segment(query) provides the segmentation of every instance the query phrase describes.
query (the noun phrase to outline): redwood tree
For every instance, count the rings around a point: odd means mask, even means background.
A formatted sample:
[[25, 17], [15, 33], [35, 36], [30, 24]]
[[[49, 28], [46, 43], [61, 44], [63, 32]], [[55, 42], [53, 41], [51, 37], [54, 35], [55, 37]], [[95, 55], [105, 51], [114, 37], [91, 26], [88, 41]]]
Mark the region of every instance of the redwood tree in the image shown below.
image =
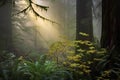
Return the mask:
[[102, 35], [101, 42], [101, 46], [105, 48], [112, 49], [114, 47], [118, 47], [120, 44], [120, 36], [119, 38], [120, 30], [120, 26], [119, 21], [120, 17], [119, 12], [120, 14], [119, 10], [120, 6], [120, 1], [118, 0], [103, 0], [102, 4], [103, 10], [103, 14], [102, 23], [103, 21], [102, 26]]
[[90, 35], [87, 39], [91, 41], [93, 38], [93, 34], [92, 21], [92, 0], [77, 0], [77, 21], [76, 34], [76, 38], [77, 40], [82, 39], [86, 39], [84, 38], [78, 34], [80, 33], [78, 32], [83, 32], [89, 34]]
[[120, 66], [120, 52], [119, 54], [120, 50], [120, 22], [119, 24], [120, 18], [120, 11], [119, 13], [120, 5], [120, 0], [103, 0], [102, 5], [103, 9], [102, 28], [102, 32], [101, 45], [103, 48], [107, 48], [108, 50], [108, 57], [106, 57], [106, 66], [105, 64], [104, 69], [111, 70], [115, 71], [113, 72], [111, 72], [110, 77], [111, 80], [119, 80], [119, 74], [116, 74], [120, 72], [119, 70]]

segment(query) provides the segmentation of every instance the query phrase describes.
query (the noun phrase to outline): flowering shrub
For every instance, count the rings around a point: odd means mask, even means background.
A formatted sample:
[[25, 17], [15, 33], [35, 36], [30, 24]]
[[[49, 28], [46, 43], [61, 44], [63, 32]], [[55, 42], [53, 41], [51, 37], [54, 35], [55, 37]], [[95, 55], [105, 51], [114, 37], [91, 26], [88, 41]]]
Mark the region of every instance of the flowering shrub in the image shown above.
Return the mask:
[[[66, 59], [63, 63], [63, 64], [69, 71], [73, 73], [73, 78], [74, 76], [75, 80], [81, 80], [79, 79], [84, 80], [89, 80], [96, 79], [97, 74], [98, 75], [96, 67], [98, 62], [100, 62], [102, 59], [104, 55], [105, 57], [106, 50], [102, 48], [96, 47], [98, 46], [94, 43], [90, 41], [86, 40], [77, 40], [79, 41], [74, 41], [75, 48], [76, 46], [77, 48], [76, 53], [73, 54], [75, 55], [67, 55]], [[79, 34], [85, 37], [89, 36], [88, 34], [80, 32], [82, 33]]]

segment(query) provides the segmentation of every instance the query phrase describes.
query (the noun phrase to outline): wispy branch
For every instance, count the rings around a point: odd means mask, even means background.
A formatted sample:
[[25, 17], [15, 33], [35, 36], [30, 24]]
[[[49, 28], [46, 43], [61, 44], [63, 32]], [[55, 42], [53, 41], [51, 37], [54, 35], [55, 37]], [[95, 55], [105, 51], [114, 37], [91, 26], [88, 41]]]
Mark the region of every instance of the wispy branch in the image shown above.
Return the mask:
[[29, 6], [27, 7], [21, 11], [15, 14], [17, 14], [24, 13], [31, 7]]
[[25, 13], [28, 9], [32, 10], [33, 14], [38, 17], [44, 20], [46, 20], [52, 23], [54, 23], [58, 24], [58, 23], [47, 18], [41, 15], [34, 9], [33, 5], [34, 5], [46, 11], [48, 11], [46, 10], [50, 7], [46, 6], [40, 5], [33, 2], [31, 1], [33, 0], [29, 0], [29, 5], [27, 7], [15, 14], [12, 16], [17, 15], [21, 13]]
[[32, 2], [34, 5], [40, 8], [45, 10], [46, 11], [47, 11], [49, 7], [47, 6], [40, 5], [33, 2]]

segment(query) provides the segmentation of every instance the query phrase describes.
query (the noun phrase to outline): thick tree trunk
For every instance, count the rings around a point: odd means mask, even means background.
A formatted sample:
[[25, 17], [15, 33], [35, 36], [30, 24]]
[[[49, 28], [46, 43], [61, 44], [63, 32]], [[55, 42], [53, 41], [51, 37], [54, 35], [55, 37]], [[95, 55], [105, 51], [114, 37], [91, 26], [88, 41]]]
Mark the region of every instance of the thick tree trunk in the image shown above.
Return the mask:
[[116, 46], [120, 45], [120, 36], [119, 38], [120, 31], [119, 18], [120, 20], [119, 11], [118, 13], [120, 6], [120, 1], [118, 0], [103, 0], [103, 6], [102, 4], [103, 8], [103, 17], [102, 22], [103, 20], [102, 31], [101, 46], [105, 48], [111, 49]]
[[90, 36], [86, 39], [91, 41], [92, 39], [93, 41], [93, 34], [92, 21], [92, 7], [91, 9], [92, 5], [92, 0], [77, 0], [77, 21], [76, 34], [76, 39], [78, 40], [83, 39], [83, 40], [87, 38], [85, 38], [79, 35], [79, 32], [84, 32], [90, 35]]
[[4, 4], [4, 5], [0, 7], [0, 51], [6, 50], [10, 50], [12, 47], [11, 48], [12, 42], [12, 32], [11, 19], [11, 4], [8, 3]]
[[103, 9], [103, 20], [102, 31], [101, 46], [108, 49], [109, 53], [109, 57], [106, 60], [107, 63], [105, 67], [104, 68], [108, 70], [112, 70], [116, 69], [115, 71], [116, 73], [112, 73], [110, 75], [110, 79], [113, 80], [120, 80], [119, 76], [116, 74], [117, 73], [119, 73], [120, 71], [119, 72], [120, 64], [120, 52], [119, 54], [120, 50], [120, 22], [119, 24], [120, 18], [120, 11], [119, 13], [120, 5], [120, 0], [103, 0], [103, 7], [102, 5]]

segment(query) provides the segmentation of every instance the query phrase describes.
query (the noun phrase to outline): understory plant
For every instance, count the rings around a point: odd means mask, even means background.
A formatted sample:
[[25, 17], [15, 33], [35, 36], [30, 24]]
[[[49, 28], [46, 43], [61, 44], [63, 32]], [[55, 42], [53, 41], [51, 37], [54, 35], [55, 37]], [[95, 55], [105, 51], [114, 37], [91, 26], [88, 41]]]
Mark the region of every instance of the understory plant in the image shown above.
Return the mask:
[[[103, 48], [101, 48], [94, 42], [92, 42], [88, 40], [78, 40], [72, 41], [64, 39], [65, 40], [59, 41], [57, 42], [52, 45], [51, 46], [49, 51], [48, 54], [44, 55], [39, 55], [39, 59], [37, 55], [37, 58], [33, 60], [28, 58], [29, 57], [28, 55], [26, 59], [25, 56], [21, 56], [17, 58], [13, 53], [8, 53], [4, 51], [5, 52], [0, 53], [0, 80], [120, 80], [120, 56], [117, 51], [120, 49], [118, 48], [117, 47], [118, 50], [115, 49], [110, 52]], [[88, 37], [89, 35], [85, 33], [80, 32], [80, 35], [84, 37]]]
[[[98, 75], [99, 75], [99, 73], [96, 67], [99, 62], [103, 60], [103, 58], [106, 54], [106, 49], [98, 47], [96, 43], [94, 42], [92, 42], [88, 40], [77, 40], [73, 41], [67, 40], [62, 40], [64, 41], [60, 41], [55, 43], [51, 46], [49, 53], [49, 56], [51, 56], [51, 58], [59, 64], [61, 64], [62, 61], [63, 66], [71, 73], [72, 73], [74, 80], [96, 80]], [[80, 31], [80, 35], [83, 37], [89, 37], [89, 35], [85, 33], [81, 32]]]
[[66, 79], [72, 80], [72, 76], [71, 75], [68, 71], [64, 69], [64, 67], [58, 65], [53, 61], [48, 60], [47, 61], [46, 56], [42, 56], [42, 54], [39, 59], [35, 61], [30, 60], [26, 60], [23, 56], [21, 56], [18, 58], [15, 57], [14, 54], [10, 53], [7, 53], [8, 55], [3, 56], [7, 58], [4, 59], [4, 61], [0, 62], [0, 80], [68, 80]]
[[[0, 53], [2, 58], [1, 59], [3, 60], [0, 62], [0, 80], [22, 80], [23, 79], [24, 80], [26, 78], [22, 75], [22, 73], [17, 70], [18, 67], [19, 65], [18, 65], [21, 62], [15, 58], [15, 55], [13, 53], [8, 53], [9, 52], [3, 51], [2, 53]], [[24, 78], [24, 79], [23, 78]], [[26, 80], [27, 80], [27, 79]]]
[[102, 79], [109, 80], [120, 80], [120, 57], [119, 50], [119, 46], [115, 47], [114, 47], [110, 50], [109, 51], [104, 57], [102, 60], [103, 61], [100, 61], [96, 67], [97, 67], [100, 74], [98, 77], [98, 80], [104, 80]]
[[34, 62], [28, 61], [25, 60], [24, 62], [24, 59], [20, 67], [18, 67], [19, 71], [24, 73], [25, 75], [29, 75], [29, 79], [32, 80], [66, 80], [69, 76], [69, 80], [71, 80], [72, 79], [71, 74], [66, 71], [62, 66], [58, 66], [54, 61], [49, 61], [45, 59], [45, 56], [41, 56], [40, 59]]
[[53, 43], [50, 47], [49, 51], [47, 55], [48, 55], [50, 59], [57, 62], [57, 64], [61, 64], [64, 60], [65, 62], [66, 57], [69, 55], [73, 55], [75, 51], [73, 50], [75, 50], [75, 46], [74, 41], [66, 40], [68, 39], [63, 39], [63, 40]]
[[[75, 54], [71, 56], [67, 56], [67, 60], [63, 63], [65, 67], [67, 67], [70, 72], [71, 70], [75, 79], [76, 80], [94, 80], [94, 79], [96, 80], [96, 76], [98, 75], [97, 68], [96, 69], [97, 64], [101, 61], [104, 56], [105, 56], [106, 50], [102, 48], [100, 48], [96, 45], [97, 44], [88, 40], [77, 40], [79, 41], [75, 41], [76, 47], [75, 45], [76, 49], [76, 53]], [[88, 37], [89, 35], [85, 33], [80, 32], [80, 35], [84, 37]]]

